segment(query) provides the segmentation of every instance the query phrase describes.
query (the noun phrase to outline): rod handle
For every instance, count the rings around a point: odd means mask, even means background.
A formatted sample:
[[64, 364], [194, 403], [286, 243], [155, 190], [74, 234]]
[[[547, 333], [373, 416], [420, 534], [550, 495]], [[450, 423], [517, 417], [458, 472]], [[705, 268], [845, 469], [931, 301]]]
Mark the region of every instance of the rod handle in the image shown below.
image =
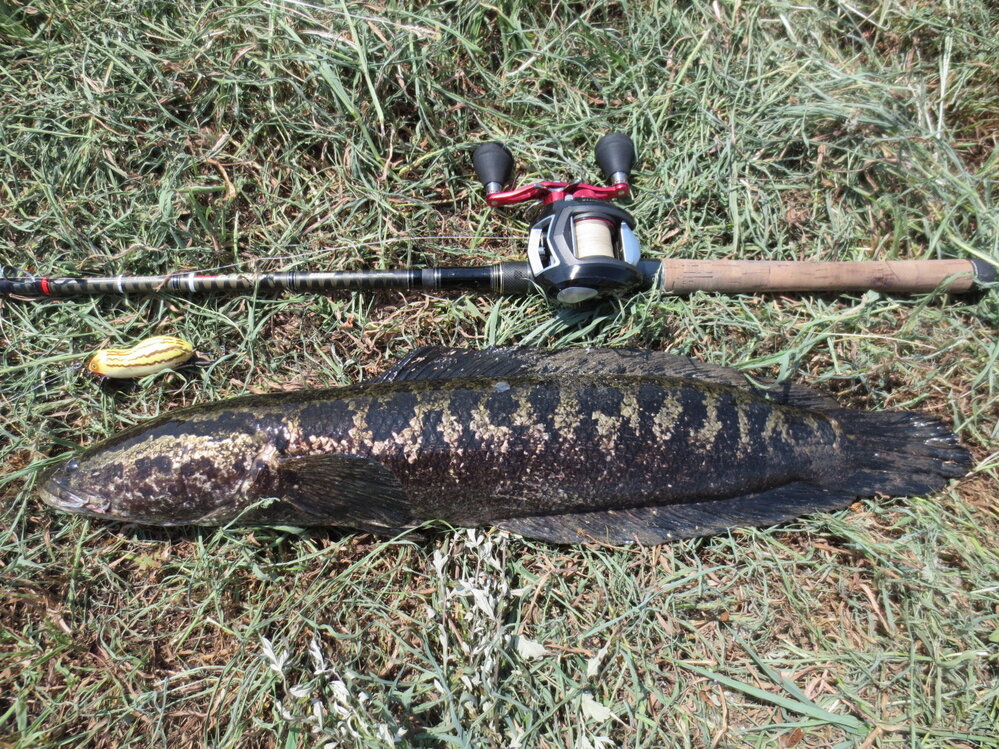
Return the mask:
[[705, 291], [729, 293], [853, 291], [875, 290], [902, 293], [930, 292], [939, 289], [954, 293], [971, 291], [980, 283], [996, 281], [996, 267], [982, 261], [957, 259], [938, 260], [862, 261], [839, 262], [711, 260], [668, 259], [661, 261], [645, 261], [642, 268], [647, 277], [659, 274], [664, 290], [678, 294]]
[[513, 157], [507, 148], [498, 142], [487, 142], [477, 147], [473, 153], [473, 165], [478, 179], [485, 189], [487, 195], [501, 190], [503, 186], [510, 180], [513, 168]]
[[636, 158], [635, 145], [629, 136], [621, 132], [611, 132], [602, 136], [595, 146], [595, 154], [596, 160], [606, 179], [613, 184], [627, 183]]

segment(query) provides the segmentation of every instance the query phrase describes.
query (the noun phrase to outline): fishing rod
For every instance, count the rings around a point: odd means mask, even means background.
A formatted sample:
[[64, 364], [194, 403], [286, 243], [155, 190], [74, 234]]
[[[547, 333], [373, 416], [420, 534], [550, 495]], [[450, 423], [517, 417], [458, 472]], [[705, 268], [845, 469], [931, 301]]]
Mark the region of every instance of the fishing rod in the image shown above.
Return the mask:
[[595, 146], [596, 161], [609, 185], [600, 186], [574, 181], [543, 181], [504, 191], [513, 174], [513, 157], [505, 146], [494, 142], [482, 144], [473, 152], [473, 165], [490, 207], [540, 201], [542, 208], [528, 234], [527, 261], [503, 262], [487, 266], [411, 268], [392, 270], [212, 274], [196, 271], [147, 276], [79, 277], [49, 278], [15, 273], [0, 267], [0, 295], [35, 297], [169, 293], [182, 295], [215, 292], [292, 290], [314, 292], [379, 290], [469, 290], [508, 294], [527, 294], [539, 287], [560, 303], [575, 305], [658, 285], [669, 293], [688, 294], [697, 291], [730, 293], [880, 291], [896, 293], [915, 293], [939, 290], [960, 294], [996, 280], [996, 267], [979, 259], [823, 262], [819, 261], [702, 260], [690, 259], [642, 260], [634, 217], [610, 201], [629, 195], [629, 180], [636, 156], [632, 140], [622, 132], [606, 133]]

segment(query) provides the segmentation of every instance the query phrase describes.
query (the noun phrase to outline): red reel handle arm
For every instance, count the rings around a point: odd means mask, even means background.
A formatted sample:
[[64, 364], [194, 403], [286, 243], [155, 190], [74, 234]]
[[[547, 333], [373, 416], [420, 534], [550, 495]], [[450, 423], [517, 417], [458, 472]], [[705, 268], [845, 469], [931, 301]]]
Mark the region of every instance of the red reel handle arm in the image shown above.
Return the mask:
[[608, 186], [598, 186], [575, 182], [544, 181], [507, 191], [489, 193], [485, 199], [490, 206], [504, 206], [534, 200], [542, 200], [545, 205], [564, 199], [569, 196], [576, 198], [589, 198], [603, 200], [610, 200], [625, 197], [629, 192], [629, 184], [624, 182]]
[[552, 192], [551, 183], [536, 183], [511, 190], [489, 193], [486, 198], [487, 204], [493, 207], [510, 205], [535, 200], [542, 200], [548, 197]]

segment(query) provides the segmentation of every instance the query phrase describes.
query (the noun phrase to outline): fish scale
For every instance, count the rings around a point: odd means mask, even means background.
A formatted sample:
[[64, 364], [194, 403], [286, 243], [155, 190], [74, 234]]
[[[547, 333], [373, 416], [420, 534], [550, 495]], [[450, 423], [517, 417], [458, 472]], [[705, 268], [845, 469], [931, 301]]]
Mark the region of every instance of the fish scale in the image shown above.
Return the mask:
[[736, 526], [773, 524], [809, 512], [843, 507], [859, 496], [926, 493], [967, 472], [971, 458], [942, 422], [922, 413], [850, 411], [807, 389], [786, 383], [768, 390], [748, 386], [737, 372], [658, 352], [607, 349], [553, 351], [496, 348], [483, 351], [420, 349], [377, 380], [343, 388], [238, 398], [174, 412], [92, 447], [54, 472], [42, 489], [43, 500], [60, 509], [126, 521], [165, 524], [267, 523], [344, 526], [390, 534], [438, 521], [454, 525], [496, 525], [524, 535], [561, 543], [584, 540], [653, 543], [723, 531]]

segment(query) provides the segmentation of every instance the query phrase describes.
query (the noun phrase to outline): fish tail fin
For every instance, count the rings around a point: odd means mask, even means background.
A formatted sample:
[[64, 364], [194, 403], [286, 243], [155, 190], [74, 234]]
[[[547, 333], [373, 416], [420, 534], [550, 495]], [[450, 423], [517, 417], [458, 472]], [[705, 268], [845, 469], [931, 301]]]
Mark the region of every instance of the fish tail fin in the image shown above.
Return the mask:
[[963, 477], [971, 469], [972, 457], [945, 422], [933, 416], [918, 412], [863, 412], [839, 409], [831, 414], [842, 427], [845, 447], [843, 461], [820, 482], [825, 488], [849, 490], [860, 496], [879, 494], [895, 496], [925, 495], [942, 489], [950, 479]]

